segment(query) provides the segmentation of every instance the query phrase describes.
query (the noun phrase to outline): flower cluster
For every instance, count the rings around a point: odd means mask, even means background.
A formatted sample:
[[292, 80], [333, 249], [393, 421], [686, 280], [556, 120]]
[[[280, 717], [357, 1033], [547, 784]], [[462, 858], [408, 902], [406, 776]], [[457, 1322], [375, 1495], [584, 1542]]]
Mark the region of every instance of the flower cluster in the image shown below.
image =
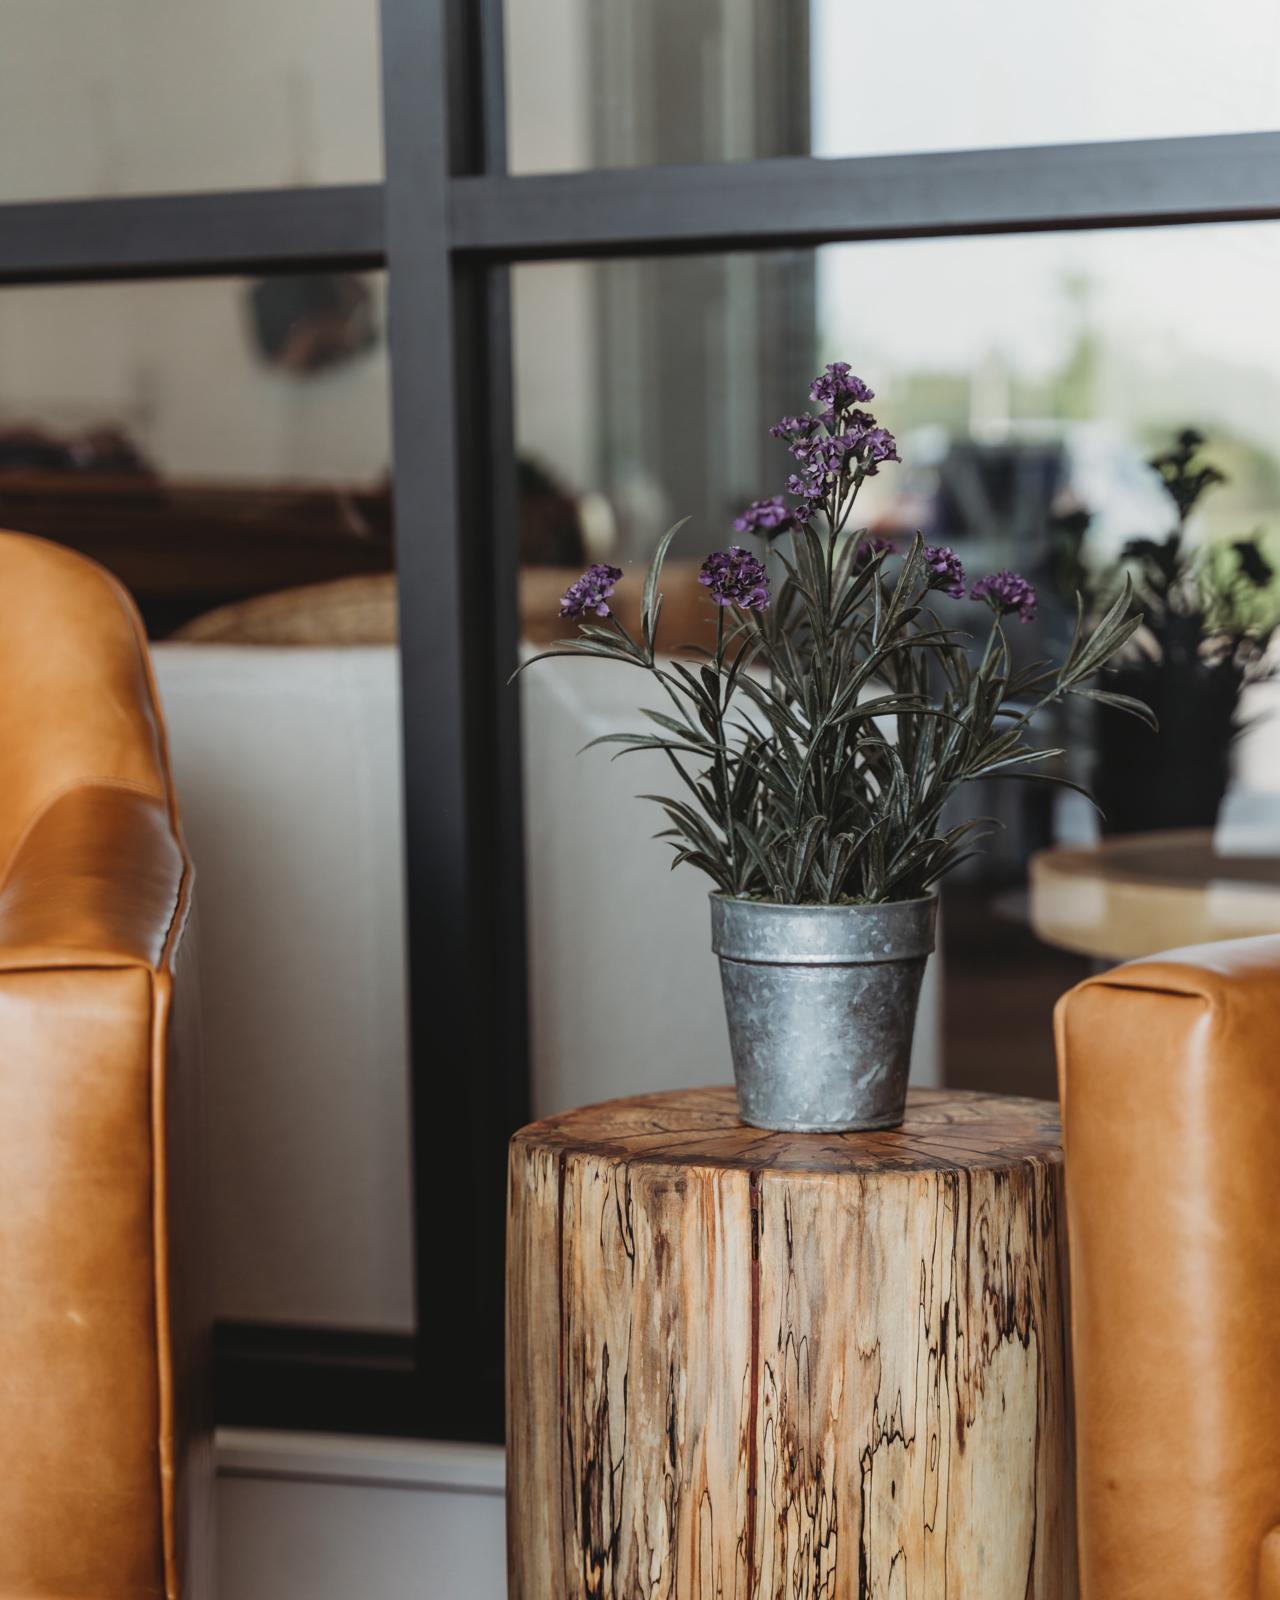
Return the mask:
[[784, 417], [769, 429], [771, 437], [789, 440], [807, 438], [819, 425], [819, 420], [807, 413], [801, 415]]
[[789, 530], [794, 524], [794, 517], [780, 494], [766, 499], [755, 501], [734, 520], [733, 527], [739, 533], [760, 533], [767, 537]]
[[767, 575], [761, 562], [748, 551], [736, 545], [725, 551], [715, 552], [704, 561], [698, 576], [698, 582], [708, 588], [710, 597], [717, 605], [764, 611], [771, 601]]
[[861, 378], [852, 373], [849, 362], [836, 362], [828, 364], [823, 374], [814, 380], [811, 386], [809, 396], [811, 400], [831, 407], [837, 411], [850, 404], [867, 402], [874, 398], [874, 393]]
[[895, 437], [887, 430], [878, 426], [872, 426], [864, 430], [859, 441], [863, 470], [866, 475], [874, 475], [879, 464], [883, 462], [900, 462]]
[[965, 593], [965, 575], [960, 559], [952, 548], [924, 545], [923, 556], [928, 576], [929, 587], [940, 591], [953, 598], [962, 599]]
[[622, 574], [621, 568], [598, 563], [592, 565], [562, 596], [559, 614], [561, 618], [574, 618], [590, 612], [599, 617], [610, 616], [610, 608], [607, 602]]
[[865, 477], [876, 475], [882, 463], [900, 461], [895, 437], [860, 406], [875, 397], [870, 387], [851, 371], [848, 362], [831, 363], [811, 385], [810, 398], [826, 407], [817, 417], [809, 413], [783, 417], [769, 430], [773, 437], [784, 440], [798, 467], [786, 480], [785, 490], [799, 502], [788, 514], [786, 523], [762, 523], [752, 519], [759, 506], [780, 504], [780, 497], [757, 503], [733, 524], [738, 531], [784, 531], [797, 524], [805, 525], [826, 502], [842, 503]]
[[1031, 583], [1023, 577], [1009, 570], [1005, 570], [977, 581], [969, 590], [970, 599], [985, 600], [998, 617], [1016, 613], [1021, 622], [1028, 623], [1035, 619], [1037, 606], [1037, 594]]

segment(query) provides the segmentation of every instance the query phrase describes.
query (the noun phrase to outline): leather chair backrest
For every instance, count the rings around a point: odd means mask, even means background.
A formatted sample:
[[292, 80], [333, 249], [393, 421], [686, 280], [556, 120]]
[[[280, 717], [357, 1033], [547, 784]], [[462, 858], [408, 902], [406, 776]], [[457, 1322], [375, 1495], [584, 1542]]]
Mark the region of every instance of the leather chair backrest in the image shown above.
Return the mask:
[[159, 798], [166, 792], [162, 747], [145, 647], [133, 607], [121, 587], [99, 566], [60, 546], [18, 534], [0, 531], [0, 580], [5, 590], [0, 643], [0, 882], [23, 835], [53, 799], [72, 786], [96, 782], [119, 784]]
[[1057, 1018], [1070, 1248], [1082, 1600], [1280, 1600], [1280, 937], [1208, 945], [1126, 965], [1083, 984], [1060, 1001]]
[[202, 1182], [204, 1146], [197, 991], [189, 929], [193, 880], [167, 775], [164, 738], [141, 624], [120, 585], [88, 560], [42, 541], [0, 532], [0, 1534], [0, 1596], [5, 1600], [212, 1599], [212, 1474]]

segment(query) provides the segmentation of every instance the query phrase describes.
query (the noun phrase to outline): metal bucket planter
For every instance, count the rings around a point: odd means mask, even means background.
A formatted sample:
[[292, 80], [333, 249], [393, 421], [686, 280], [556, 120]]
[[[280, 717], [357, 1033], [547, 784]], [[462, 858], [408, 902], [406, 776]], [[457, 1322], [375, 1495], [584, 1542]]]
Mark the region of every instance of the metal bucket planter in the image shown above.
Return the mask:
[[719, 957], [739, 1106], [744, 1121], [757, 1127], [788, 1131], [843, 1131], [893, 1128], [903, 1121], [914, 1025], [925, 964], [934, 944], [936, 897], [876, 905], [797, 906], [740, 900], [716, 893], [711, 896], [713, 949]]

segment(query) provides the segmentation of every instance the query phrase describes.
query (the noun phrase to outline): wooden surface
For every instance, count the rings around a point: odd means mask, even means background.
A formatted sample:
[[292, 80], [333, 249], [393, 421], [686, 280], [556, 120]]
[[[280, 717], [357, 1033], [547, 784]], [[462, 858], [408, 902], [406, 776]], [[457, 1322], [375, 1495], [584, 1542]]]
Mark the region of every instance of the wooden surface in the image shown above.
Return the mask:
[[1215, 850], [1212, 830], [1190, 830], [1120, 836], [1081, 848], [1057, 847], [1037, 853], [1030, 868], [1031, 918], [1037, 935], [1048, 943], [1105, 961], [1137, 958], [1196, 944], [1280, 932], [1280, 854], [1220, 854]]
[[1073, 1502], [1066, 1347], [1062, 1173], [1056, 1109], [1051, 1103], [940, 1091], [914, 1091], [904, 1129], [891, 1133], [807, 1136], [765, 1133], [741, 1125], [728, 1088], [657, 1095], [585, 1109], [523, 1129], [511, 1144], [508, 1280], [508, 1509], [511, 1600], [871, 1600], [1065, 1600], [1074, 1594]]

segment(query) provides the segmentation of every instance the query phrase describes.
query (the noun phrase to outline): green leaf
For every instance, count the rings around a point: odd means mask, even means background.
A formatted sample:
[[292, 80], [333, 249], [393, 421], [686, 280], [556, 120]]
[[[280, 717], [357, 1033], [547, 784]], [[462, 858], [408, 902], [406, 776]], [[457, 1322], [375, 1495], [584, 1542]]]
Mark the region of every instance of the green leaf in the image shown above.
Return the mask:
[[1069, 691], [1073, 695], [1100, 703], [1128, 713], [1138, 718], [1154, 731], [1159, 731], [1159, 721], [1152, 709], [1143, 701], [1131, 696], [1111, 691], [1087, 688], [1074, 688]]
[[719, 845], [713, 826], [707, 818], [701, 815], [685, 802], [673, 798], [650, 794], [641, 794], [638, 798], [654, 803], [663, 809], [674, 824], [688, 837], [693, 839], [714, 854]]
[[509, 678], [508, 683], [512, 682], [525, 670], [536, 662], [548, 659], [591, 655], [639, 666], [647, 666], [643, 659], [632, 654], [621, 644], [611, 646], [584, 639], [565, 640], [564, 645], [538, 653], [519, 665]]
[[821, 831], [827, 822], [827, 817], [815, 814], [792, 841], [792, 857], [791, 886], [793, 895], [799, 900], [821, 838]]
[[1022, 750], [992, 761], [986, 761], [969, 771], [968, 776], [970, 780], [993, 776], [1011, 769], [1034, 766], [1036, 763], [1063, 756], [1066, 752], [1060, 748]]
[[654, 749], [677, 752], [696, 756], [706, 759], [709, 754], [715, 754], [714, 747], [709, 752], [707, 748], [679, 742], [672, 738], [638, 733], [617, 733], [597, 736], [586, 743], [577, 752], [578, 756], [595, 747], [606, 744], [620, 744], [625, 746], [613, 759], [624, 754]]
[[993, 781], [1003, 781], [1008, 780], [1048, 782], [1068, 789], [1082, 796], [1103, 816], [1101, 808], [1090, 790], [1085, 786], [1062, 775], [1031, 770], [1023, 772], [1001, 772], [992, 774]]
[[681, 720], [651, 709], [641, 708], [639, 713], [682, 740], [699, 739], [703, 736], [691, 722]]
[[648, 656], [652, 661], [655, 646], [657, 615], [655, 608], [655, 600], [662, 567], [670, 546], [676, 535], [690, 519], [686, 517], [677, 522], [663, 534], [656, 548], [647, 573], [643, 591], [641, 614], [642, 636]]
[[785, 895], [785, 888], [779, 881], [768, 859], [763, 846], [753, 830], [743, 820], [734, 818], [733, 825], [735, 835], [744, 845], [763, 881], [763, 886], [781, 900]]

